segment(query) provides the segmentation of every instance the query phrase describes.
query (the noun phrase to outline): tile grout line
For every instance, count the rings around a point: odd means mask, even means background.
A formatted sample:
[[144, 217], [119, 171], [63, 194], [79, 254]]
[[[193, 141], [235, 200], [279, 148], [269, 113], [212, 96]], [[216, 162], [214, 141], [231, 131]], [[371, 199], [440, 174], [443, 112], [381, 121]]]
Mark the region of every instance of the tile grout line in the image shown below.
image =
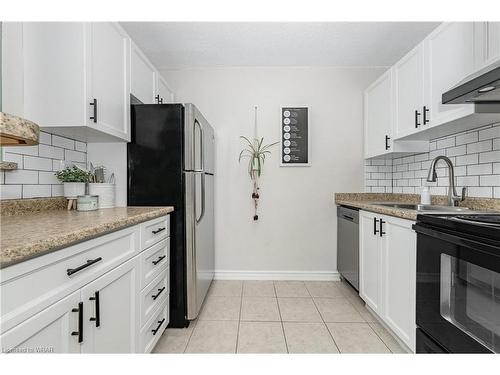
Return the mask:
[[[183, 351], [183, 354], [185, 354], [188, 346], [189, 344], [195, 329], [198, 327], [195, 327], [197, 326], [193, 327], [193, 329], [192, 329], [187, 341]], [[198, 321], [196, 324], [197, 325]]]
[[244, 279], [242, 282], [240, 297], [240, 306], [238, 320], [237, 334], [236, 337], [235, 354], [239, 353], [238, 352], [239, 336], [241, 320], [242, 304], [243, 297]]
[[284, 327], [283, 318], [282, 320], [281, 312], [279, 304], [278, 295], [277, 296], [275, 281], [271, 281], [273, 282], [273, 287], [274, 291], [279, 314], [281, 326], [286, 348], [287, 354], [290, 354], [287, 341], [285, 332]]
[[[394, 352], [389, 347], [386, 343], [384, 339], [375, 331], [371, 325], [372, 324], [375, 322], [367, 322], [367, 323], [370, 328], [375, 334], [382, 342], [387, 348], [389, 351], [389, 352], [394, 354]], [[384, 330], [386, 329], [382, 326], [382, 327]], [[379, 322], [378, 324], [380, 324]]]
[[324, 320], [323, 316], [319, 310], [316, 304], [316, 301], [315, 301], [307, 287], [306, 283], [305, 285], [306, 289], [311, 297], [312, 301], [313, 299], [313, 304], [314, 304], [317, 310], [328, 333], [332, 339], [333, 342], [338, 351], [338, 353], [342, 354], [342, 353], [333, 336], [325, 321]]

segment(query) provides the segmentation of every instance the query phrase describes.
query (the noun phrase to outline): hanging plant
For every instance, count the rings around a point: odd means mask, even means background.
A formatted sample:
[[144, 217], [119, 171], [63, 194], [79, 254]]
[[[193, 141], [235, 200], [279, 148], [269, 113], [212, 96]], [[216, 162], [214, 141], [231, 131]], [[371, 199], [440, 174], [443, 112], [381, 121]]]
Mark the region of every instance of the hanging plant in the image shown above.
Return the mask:
[[258, 221], [258, 216], [257, 212], [259, 195], [259, 187], [258, 180], [262, 173], [263, 166], [267, 155], [271, 155], [271, 151], [269, 149], [280, 142], [275, 142], [270, 144], [264, 145], [264, 138], [257, 138], [257, 107], [255, 107], [255, 136], [251, 142], [249, 138], [240, 135], [240, 138], [246, 141], [246, 147], [240, 152], [238, 161], [241, 162], [242, 159], [248, 158], [248, 173], [253, 183], [253, 187], [252, 198], [254, 202], [254, 213], [253, 220]]

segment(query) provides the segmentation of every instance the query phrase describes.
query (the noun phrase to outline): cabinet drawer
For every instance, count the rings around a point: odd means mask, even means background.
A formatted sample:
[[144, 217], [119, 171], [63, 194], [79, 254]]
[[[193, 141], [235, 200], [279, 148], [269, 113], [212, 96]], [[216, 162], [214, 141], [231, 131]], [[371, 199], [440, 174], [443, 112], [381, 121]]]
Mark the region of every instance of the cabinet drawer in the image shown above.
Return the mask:
[[168, 268], [162, 272], [149, 284], [141, 292], [141, 321], [141, 327], [149, 320], [157, 309], [159, 305], [161, 305], [168, 296], [169, 292], [169, 270]]
[[70, 293], [136, 255], [139, 247], [139, 225], [129, 228], [71, 246], [61, 250], [3, 269], [1, 276], [1, 322], [0, 331], [2, 332], [27, 319], [31, 316], [54, 303]]
[[169, 254], [170, 244], [170, 240], [171, 239], [167, 238], [149, 248], [141, 253], [141, 290], [147, 285], [162, 271], [167, 267], [168, 267], [170, 259]]
[[150, 353], [162, 335], [169, 322], [169, 297], [163, 302], [159, 308], [141, 331], [140, 345], [143, 353]]
[[170, 236], [170, 219], [169, 215], [168, 215], [147, 222], [140, 225], [141, 231], [141, 251], [164, 239]]

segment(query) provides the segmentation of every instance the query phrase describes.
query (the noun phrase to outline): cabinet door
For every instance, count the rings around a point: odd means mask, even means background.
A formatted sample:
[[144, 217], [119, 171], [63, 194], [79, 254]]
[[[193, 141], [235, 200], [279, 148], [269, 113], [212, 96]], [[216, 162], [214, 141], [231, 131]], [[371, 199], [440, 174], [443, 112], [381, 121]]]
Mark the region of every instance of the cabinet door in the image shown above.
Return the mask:
[[474, 22], [474, 50], [475, 68], [480, 69], [500, 60], [500, 22]]
[[[79, 336], [72, 333], [78, 333], [78, 326], [79, 312], [74, 310], [78, 310], [80, 299], [80, 291], [76, 291], [68, 296], [28, 319], [22, 323], [9, 330], [1, 336], [2, 350], [17, 353], [45, 353], [49, 352], [60, 353], [76, 353], [80, 352]], [[82, 339], [85, 340], [84, 331]]]
[[155, 68], [134, 43], [131, 50], [131, 93], [144, 104], [152, 104], [156, 103], [155, 99], [156, 85], [156, 75]]
[[435, 126], [473, 113], [473, 104], [442, 104], [442, 94], [457, 84], [473, 71], [474, 65], [473, 22], [451, 22], [444, 23], [429, 35], [425, 41], [426, 67], [425, 75], [426, 95], [425, 104], [429, 111], [426, 116], [430, 121], [429, 126]]
[[383, 230], [386, 232], [383, 250], [383, 294], [384, 298], [382, 318], [398, 337], [413, 351], [415, 351], [415, 333], [416, 325], [415, 321], [416, 277], [416, 234], [411, 227], [414, 222], [407, 220], [385, 216], [381, 218], [386, 222], [383, 226]]
[[380, 271], [381, 267], [381, 245], [382, 239], [377, 232], [375, 235], [375, 228], [379, 230], [376, 214], [360, 211], [359, 220], [360, 243], [359, 256], [360, 260], [359, 271], [359, 292], [360, 296], [366, 303], [371, 308], [378, 313], [381, 311], [381, 275]]
[[395, 119], [396, 137], [402, 137], [420, 131], [423, 126], [423, 122], [422, 111], [424, 103], [424, 46], [422, 42], [413, 50], [404, 57], [394, 66], [395, 96]]
[[392, 69], [385, 73], [365, 91], [364, 115], [365, 137], [365, 157], [369, 158], [371, 157], [383, 155], [390, 152], [391, 142], [389, 139], [388, 143], [389, 149], [386, 149], [386, 136], [391, 137], [392, 132], [393, 106], [392, 101], [393, 97], [392, 92]]
[[[88, 111], [88, 122], [89, 126], [126, 140], [130, 140], [129, 123], [129, 72], [130, 40], [127, 35], [118, 24], [107, 22], [96, 22], [88, 25], [88, 65], [88, 101], [87, 105]], [[90, 104], [97, 100], [97, 109], [95, 112], [95, 106]], [[96, 111], [97, 119], [91, 119]]]
[[65, 22], [24, 22], [23, 27], [24, 79], [24, 99], [25, 117], [34, 121], [45, 127], [74, 126], [82, 126], [86, 125], [85, 69], [84, 65], [85, 59], [85, 23]]
[[158, 77], [158, 93], [160, 100], [162, 104], [173, 103], [174, 103], [174, 94], [165, 81], [159, 74]]
[[82, 300], [85, 304], [84, 315], [84, 331], [87, 337], [84, 341], [82, 347], [82, 352], [91, 353], [130, 353], [138, 351], [139, 321], [139, 276], [138, 257], [135, 257], [92, 282], [81, 290]]

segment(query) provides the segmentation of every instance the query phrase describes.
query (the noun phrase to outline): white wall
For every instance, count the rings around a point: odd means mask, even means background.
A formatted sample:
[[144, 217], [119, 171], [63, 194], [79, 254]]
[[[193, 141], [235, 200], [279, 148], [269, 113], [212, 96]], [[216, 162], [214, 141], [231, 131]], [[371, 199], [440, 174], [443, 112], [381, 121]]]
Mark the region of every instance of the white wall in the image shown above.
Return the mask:
[[[163, 75], [176, 93], [178, 102], [194, 102], [216, 130], [217, 149], [216, 160], [216, 269], [219, 277], [231, 277], [228, 271], [264, 271], [268, 273], [283, 271], [305, 273], [304, 277], [332, 277], [336, 270], [336, 211], [333, 202], [333, 192], [363, 191], [362, 112], [362, 92], [383, 70], [379, 68], [291, 68], [287, 67], [265, 68], [234, 68], [197, 68], [177, 70], [163, 70]], [[279, 105], [309, 105], [312, 140], [312, 167], [279, 167], [279, 147], [275, 146], [272, 157], [266, 160], [261, 185], [261, 194], [258, 223], [252, 220], [251, 184], [244, 164], [238, 164], [238, 155], [243, 145], [239, 135], [253, 136], [253, 105], [259, 107], [259, 135], [264, 137], [266, 143], [278, 141], [280, 136]], [[270, 273], [261, 277], [271, 277]]]

